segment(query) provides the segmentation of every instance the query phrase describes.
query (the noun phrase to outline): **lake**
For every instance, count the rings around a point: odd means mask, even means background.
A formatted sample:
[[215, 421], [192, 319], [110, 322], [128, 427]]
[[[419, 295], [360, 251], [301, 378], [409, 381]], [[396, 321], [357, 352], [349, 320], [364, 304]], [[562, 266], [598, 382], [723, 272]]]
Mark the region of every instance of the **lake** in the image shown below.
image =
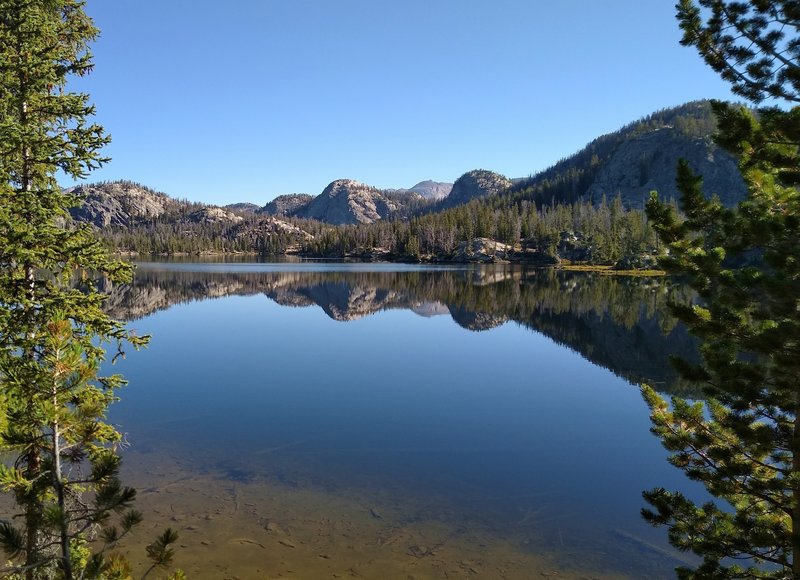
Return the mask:
[[110, 413], [131, 444], [124, 454], [124, 482], [139, 488], [138, 506], [147, 518], [131, 547], [134, 561], [155, 530], [172, 525], [181, 535], [175, 562], [194, 578], [669, 578], [687, 556], [668, 547], [665, 529], [653, 529], [640, 519], [641, 491], [658, 486], [699, 494], [669, 463], [657, 438], [650, 434], [648, 412], [636, 385], [646, 381], [665, 393], [692, 394], [670, 368], [669, 354], [694, 357], [695, 341], [668, 316], [667, 299], [686, 299], [684, 291], [663, 278], [628, 278], [506, 266], [428, 266], [297, 262], [293, 263], [141, 263], [133, 285], [111, 288], [107, 309], [142, 334], [152, 334], [151, 346], [114, 365], [130, 382]]

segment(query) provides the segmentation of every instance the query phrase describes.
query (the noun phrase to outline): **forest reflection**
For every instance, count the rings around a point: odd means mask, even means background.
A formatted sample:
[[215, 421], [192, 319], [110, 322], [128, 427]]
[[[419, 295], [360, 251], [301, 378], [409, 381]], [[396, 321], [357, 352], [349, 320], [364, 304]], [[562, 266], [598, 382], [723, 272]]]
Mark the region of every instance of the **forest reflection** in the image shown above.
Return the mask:
[[632, 383], [646, 382], [665, 392], [687, 392], [668, 359], [674, 354], [691, 360], [696, 357], [697, 343], [669, 314], [668, 302], [690, 300], [689, 292], [666, 278], [625, 277], [547, 269], [525, 269], [506, 265], [464, 269], [416, 269], [405, 271], [390, 271], [363, 269], [309, 269], [283, 268], [249, 271], [245, 268], [172, 268], [154, 264], [141, 264], [132, 284], [110, 288], [106, 307], [113, 316], [122, 320], [133, 320], [180, 303], [229, 296], [263, 295], [285, 307], [320, 307], [332, 320], [350, 321], [390, 309], [405, 309], [426, 317], [445, 315], [469, 331], [483, 331], [511, 322], [543, 334]]

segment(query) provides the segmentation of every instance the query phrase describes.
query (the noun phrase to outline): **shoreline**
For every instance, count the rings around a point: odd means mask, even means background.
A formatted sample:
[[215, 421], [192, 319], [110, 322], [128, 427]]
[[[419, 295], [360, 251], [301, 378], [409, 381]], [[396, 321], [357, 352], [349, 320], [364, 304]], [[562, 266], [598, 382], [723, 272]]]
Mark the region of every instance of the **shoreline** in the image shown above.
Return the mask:
[[626, 276], [659, 277], [668, 275], [665, 271], [654, 268], [630, 269], [615, 269], [613, 265], [601, 264], [559, 262], [546, 262], [542, 260], [511, 260], [507, 259], [483, 260], [479, 259], [468, 260], [441, 259], [431, 256], [413, 258], [409, 256], [393, 256], [386, 255], [376, 256], [360, 254], [337, 257], [327, 257], [289, 253], [268, 256], [257, 252], [236, 252], [206, 251], [195, 253], [184, 252], [149, 254], [126, 251], [113, 251], [110, 255], [122, 259], [153, 259], [196, 258], [199, 262], [206, 258], [223, 259], [229, 257], [245, 258], [250, 257], [265, 261], [283, 261], [287, 260], [312, 261], [321, 261], [368, 264], [373, 263], [430, 264], [495, 265], [514, 265], [535, 268], [550, 268], [573, 272], [582, 272], [613, 276]]

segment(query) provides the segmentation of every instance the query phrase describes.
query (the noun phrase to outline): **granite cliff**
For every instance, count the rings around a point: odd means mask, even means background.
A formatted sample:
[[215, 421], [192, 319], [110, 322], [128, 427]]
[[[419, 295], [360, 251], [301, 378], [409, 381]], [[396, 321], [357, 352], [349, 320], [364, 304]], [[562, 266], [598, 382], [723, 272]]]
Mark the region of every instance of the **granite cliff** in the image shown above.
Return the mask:
[[424, 180], [407, 189], [395, 190], [399, 192], [407, 192], [416, 193], [426, 199], [436, 201], [443, 199], [449, 195], [453, 187], [453, 183], [439, 182], [428, 180]]
[[464, 204], [474, 199], [496, 195], [505, 192], [512, 184], [511, 180], [497, 173], [482, 169], [477, 169], [465, 173], [456, 180], [449, 194], [440, 204], [439, 208], [449, 208]]
[[619, 130], [597, 138], [580, 151], [560, 161], [551, 167], [514, 184], [511, 192], [540, 203], [548, 204], [553, 201], [565, 203], [588, 200], [596, 204], [604, 197], [609, 201], [619, 196], [624, 207], [641, 209], [652, 191], [657, 191], [662, 199], [680, 199], [675, 185], [676, 169], [679, 159], [685, 159], [696, 173], [703, 177], [703, 189], [707, 196], [717, 195], [725, 205], [732, 206], [745, 198], [747, 192], [735, 158], [713, 142], [712, 136], [717, 127], [709, 101], [697, 101], [654, 113]]
[[137, 222], [159, 218], [168, 213], [173, 213], [190, 208], [191, 204], [178, 201], [135, 182], [127, 181], [117, 181], [82, 185], [70, 189], [69, 192], [83, 199], [83, 206], [71, 209], [71, 214], [75, 220], [91, 223], [100, 228], [110, 226], [129, 226]]
[[627, 208], [644, 208], [651, 191], [657, 191], [660, 197], [667, 199], [679, 199], [679, 193], [676, 187], [676, 169], [679, 158], [687, 160], [692, 170], [703, 177], [705, 194], [718, 196], [724, 205], [733, 206], [746, 196], [746, 188], [734, 158], [716, 145], [707, 137], [694, 137], [686, 134], [674, 127], [664, 127], [621, 142], [612, 155], [600, 167], [591, 184], [581, 197], [598, 204], [604, 194], [609, 200], [619, 195]]
[[314, 198], [314, 196], [307, 194], [294, 193], [290, 194], [281, 195], [277, 197], [258, 210], [259, 213], [264, 213], [269, 215], [282, 216], [291, 216], [305, 208]]
[[121, 252], [160, 254], [215, 252], [247, 252], [260, 251], [282, 253], [294, 251], [301, 243], [314, 237], [297, 225], [269, 215], [255, 214], [245, 203], [224, 207], [178, 200], [139, 184], [128, 181], [117, 181], [77, 186], [69, 191], [83, 199], [83, 205], [70, 211], [75, 221], [91, 223]]
[[405, 204], [409, 199], [408, 194], [399, 196], [376, 188], [351, 179], [339, 179], [330, 183], [320, 195], [314, 198], [309, 203], [293, 213], [297, 217], [316, 220], [332, 224], [342, 225], [349, 224], [368, 224], [386, 218], [402, 209]]

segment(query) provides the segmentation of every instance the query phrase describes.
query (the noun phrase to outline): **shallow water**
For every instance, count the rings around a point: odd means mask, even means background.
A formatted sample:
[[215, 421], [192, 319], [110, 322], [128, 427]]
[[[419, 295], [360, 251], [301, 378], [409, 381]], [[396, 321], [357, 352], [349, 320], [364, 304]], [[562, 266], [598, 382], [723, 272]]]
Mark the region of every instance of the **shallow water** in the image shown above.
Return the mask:
[[666, 316], [666, 298], [681, 293], [662, 280], [626, 279], [504, 267], [478, 268], [324, 264], [182, 264], [141, 264], [134, 286], [112, 289], [110, 312], [153, 337], [150, 347], [117, 365], [130, 381], [110, 417], [127, 433], [126, 480], [140, 490], [139, 508], [148, 516], [146, 528], [159, 529], [171, 524], [182, 533], [176, 562], [195, 578], [330, 577], [402, 578], [669, 577], [684, 557], [667, 546], [665, 530], [650, 529], [639, 517], [642, 491], [659, 485], [696, 493], [665, 460], [665, 453], [649, 431], [648, 411], [632, 381], [648, 381], [664, 390], [681, 390], [666, 359], [670, 351], [691, 356], [693, 341]]

